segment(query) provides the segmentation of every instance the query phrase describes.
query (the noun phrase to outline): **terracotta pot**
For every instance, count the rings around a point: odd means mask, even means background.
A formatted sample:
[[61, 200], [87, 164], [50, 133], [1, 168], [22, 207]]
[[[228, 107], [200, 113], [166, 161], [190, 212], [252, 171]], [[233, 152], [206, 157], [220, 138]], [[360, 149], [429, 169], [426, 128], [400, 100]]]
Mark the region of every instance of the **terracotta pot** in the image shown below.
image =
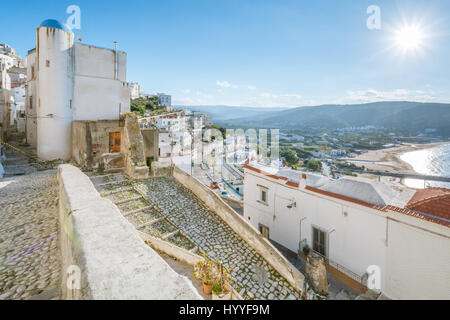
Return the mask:
[[203, 289], [204, 293], [209, 295], [210, 294], [212, 293], [212, 284], [205, 284], [204, 280], [202, 283], [203, 283]]

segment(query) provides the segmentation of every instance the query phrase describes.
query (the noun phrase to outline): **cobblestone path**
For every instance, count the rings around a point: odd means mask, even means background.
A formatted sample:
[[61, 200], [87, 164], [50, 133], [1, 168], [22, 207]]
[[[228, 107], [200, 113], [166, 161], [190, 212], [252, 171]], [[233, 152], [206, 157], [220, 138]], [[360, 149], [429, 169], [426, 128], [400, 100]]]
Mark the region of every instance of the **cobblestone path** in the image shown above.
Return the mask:
[[121, 174], [103, 174], [87, 173], [101, 195], [113, 201], [125, 217], [139, 230], [175, 244], [188, 250], [198, 250], [205, 253], [209, 258], [223, 263], [225, 267], [233, 268], [233, 278], [229, 283], [246, 299], [299, 299], [299, 293], [252, 248], [188, 189], [184, 187], [172, 178], [153, 178], [130, 182]]
[[7, 299], [59, 299], [60, 271], [60, 255], [57, 243], [57, 206], [58, 200], [56, 174], [55, 170], [8, 178], [0, 181], [0, 300]]
[[234, 268], [233, 278], [230, 282], [233, 286], [244, 298], [269, 299], [298, 299], [299, 295], [291, 285], [276, 271], [251, 247], [222, 220], [214, 213], [189, 190], [173, 179], [174, 178], [153, 178], [134, 182], [136, 187], [147, 196], [147, 198], [178, 226], [194, 243], [212, 259], [222, 261], [225, 267]]

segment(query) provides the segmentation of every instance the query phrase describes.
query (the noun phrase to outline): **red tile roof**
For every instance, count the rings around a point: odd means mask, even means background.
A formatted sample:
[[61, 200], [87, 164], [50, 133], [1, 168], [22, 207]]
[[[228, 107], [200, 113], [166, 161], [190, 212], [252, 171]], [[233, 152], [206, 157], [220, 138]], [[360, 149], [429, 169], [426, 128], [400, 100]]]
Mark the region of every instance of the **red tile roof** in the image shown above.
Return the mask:
[[[377, 210], [385, 212], [389, 210], [418, 218], [445, 226], [450, 227], [450, 189], [442, 188], [430, 188], [417, 191], [408, 203], [405, 208], [389, 205], [383, 207], [375, 205], [353, 198], [330, 192], [313, 187], [307, 186], [304, 189], [317, 193], [357, 204]], [[265, 175], [276, 180], [288, 180], [287, 178], [270, 174], [260, 169], [251, 166], [247, 160], [242, 167]], [[290, 181], [286, 181], [285, 185], [298, 188], [300, 184]]]
[[442, 188], [428, 188], [426, 189], [418, 190], [405, 207], [412, 210], [430, 214], [439, 217], [446, 219], [450, 219], [450, 189]]

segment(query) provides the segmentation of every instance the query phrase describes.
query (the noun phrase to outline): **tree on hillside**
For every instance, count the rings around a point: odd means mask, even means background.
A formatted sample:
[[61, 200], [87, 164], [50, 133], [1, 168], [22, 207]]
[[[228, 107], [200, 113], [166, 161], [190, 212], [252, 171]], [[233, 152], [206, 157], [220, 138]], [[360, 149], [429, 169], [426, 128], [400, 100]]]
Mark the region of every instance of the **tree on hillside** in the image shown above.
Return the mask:
[[283, 150], [280, 152], [280, 156], [285, 158], [286, 162], [287, 162], [291, 165], [296, 165], [299, 161], [298, 157], [297, 157], [296, 153], [289, 149], [287, 150]]
[[141, 97], [134, 99], [132, 99], [130, 103], [131, 111], [132, 111], [139, 114], [144, 117], [145, 113], [155, 111], [161, 109], [162, 107], [159, 103], [158, 97], [157, 96], [153, 96], [151, 97]]
[[309, 160], [305, 162], [306, 167], [310, 170], [314, 172], [319, 171], [322, 169], [322, 163], [319, 161], [313, 160]]

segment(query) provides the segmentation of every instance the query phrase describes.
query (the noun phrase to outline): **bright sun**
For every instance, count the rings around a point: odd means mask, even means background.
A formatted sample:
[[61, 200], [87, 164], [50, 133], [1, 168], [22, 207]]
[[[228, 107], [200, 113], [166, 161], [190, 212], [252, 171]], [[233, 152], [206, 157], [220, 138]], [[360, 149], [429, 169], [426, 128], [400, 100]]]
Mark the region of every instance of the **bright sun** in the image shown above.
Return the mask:
[[396, 32], [396, 41], [398, 46], [404, 50], [415, 50], [420, 48], [422, 44], [424, 36], [423, 32], [418, 27], [412, 26], [405, 26]]

